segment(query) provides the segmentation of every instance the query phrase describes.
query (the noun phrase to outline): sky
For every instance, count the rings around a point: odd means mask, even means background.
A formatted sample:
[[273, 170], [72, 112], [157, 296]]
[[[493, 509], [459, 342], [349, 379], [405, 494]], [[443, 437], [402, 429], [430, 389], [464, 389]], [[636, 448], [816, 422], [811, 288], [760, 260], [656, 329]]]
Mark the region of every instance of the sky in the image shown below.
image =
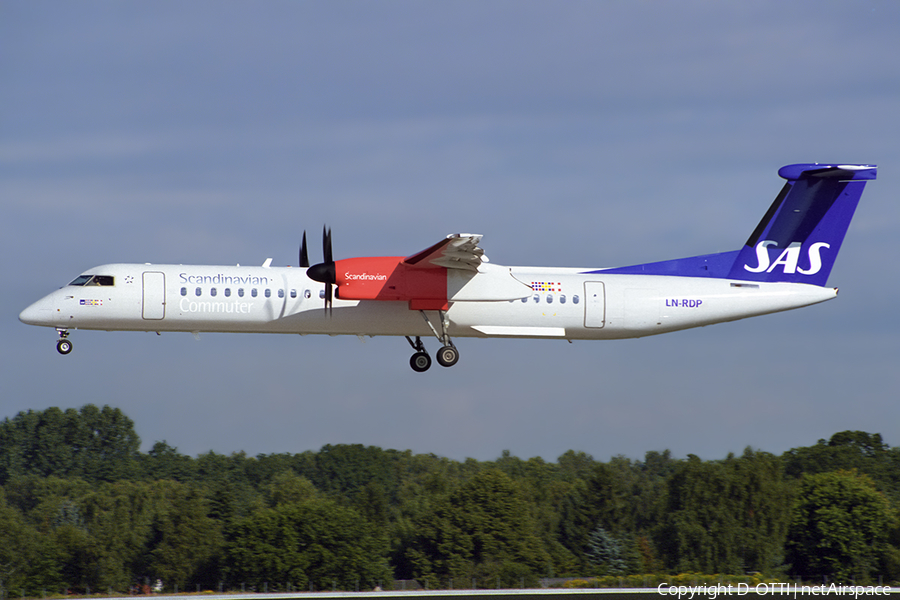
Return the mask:
[[[24, 410], [111, 405], [132, 418], [145, 450], [162, 440], [184, 453], [297, 453], [331, 444], [364, 444], [463, 459], [493, 460], [504, 452], [552, 461], [570, 449], [604, 460], [619, 454], [638, 460], [652, 450], [717, 460], [750, 447], [778, 454], [849, 429], [881, 434], [888, 445], [900, 445], [900, 321], [897, 317], [900, 135], [900, 3], [885, 1], [760, 0], [738, 4], [703, 1], [386, 1], [150, 2], [7, 0], [0, 5], [0, 326], [0, 419]], [[879, 164], [878, 180], [868, 183], [828, 284], [840, 288], [838, 299], [805, 309], [636, 340], [586, 342], [456, 339], [462, 357], [455, 367], [414, 374], [404, 338], [213, 334], [74, 331], [72, 355], [55, 352], [56, 331], [19, 323], [19, 311], [92, 266], [110, 263], [295, 264], [301, 232], [309, 230], [312, 261], [317, 262], [322, 224], [332, 227], [336, 257], [414, 254], [454, 232], [478, 232], [490, 261], [504, 265], [611, 267], [732, 250], [743, 244], [783, 184], [776, 171], [786, 163], [831, 162]]]

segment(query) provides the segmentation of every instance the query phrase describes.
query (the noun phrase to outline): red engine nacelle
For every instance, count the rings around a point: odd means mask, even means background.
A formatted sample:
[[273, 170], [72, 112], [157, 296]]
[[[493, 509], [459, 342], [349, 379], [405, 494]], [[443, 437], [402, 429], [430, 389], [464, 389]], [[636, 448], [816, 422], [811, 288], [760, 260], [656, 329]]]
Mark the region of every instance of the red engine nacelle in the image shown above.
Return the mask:
[[447, 292], [447, 269], [440, 267], [426, 267], [412, 266], [404, 263], [404, 257], [361, 257], [335, 261], [335, 280], [338, 298], [352, 300], [408, 301], [411, 310], [444, 310], [448, 309]]

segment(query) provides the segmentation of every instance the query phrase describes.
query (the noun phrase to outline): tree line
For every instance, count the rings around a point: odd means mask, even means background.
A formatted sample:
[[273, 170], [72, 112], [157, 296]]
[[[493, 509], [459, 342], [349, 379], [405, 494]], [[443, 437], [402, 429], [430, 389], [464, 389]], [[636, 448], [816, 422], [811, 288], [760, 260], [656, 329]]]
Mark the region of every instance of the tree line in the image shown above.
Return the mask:
[[696, 573], [758, 574], [773, 578], [847, 582], [896, 581], [900, 576], [900, 449], [887, 446], [879, 435], [850, 430], [779, 455], [751, 449], [719, 460], [675, 459], [667, 452], [648, 452], [642, 461], [617, 456], [604, 463], [582, 452], [568, 451], [552, 463], [538, 458], [520, 459], [505, 452], [495, 461], [457, 461], [433, 455], [358, 445], [326, 445], [316, 452], [247, 456], [243, 453], [185, 456], [162, 440], [144, 454], [132, 421], [117, 408], [88, 405], [78, 409], [29, 410], [0, 422], [0, 590], [34, 596], [46, 590], [124, 591], [137, 584], [161, 580], [166, 589], [357, 589], [389, 586], [394, 579], [413, 579], [429, 587], [503, 587], [536, 586], [542, 577]]

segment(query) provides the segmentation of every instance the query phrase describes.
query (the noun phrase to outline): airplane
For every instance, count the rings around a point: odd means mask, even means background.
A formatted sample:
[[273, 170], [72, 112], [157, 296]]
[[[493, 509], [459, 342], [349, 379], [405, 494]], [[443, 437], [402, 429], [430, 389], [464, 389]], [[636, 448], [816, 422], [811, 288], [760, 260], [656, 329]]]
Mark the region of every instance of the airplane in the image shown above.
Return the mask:
[[69, 332], [79, 329], [116, 331], [193, 332], [272, 333], [377, 336], [404, 336], [414, 351], [409, 364], [417, 373], [427, 371], [433, 362], [421, 339], [433, 335], [441, 345], [435, 356], [440, 366], [451, 367], [460, 359], [454, 337], [584, 340], [637, 338], [815, 305], [836, 297], [839, 289], [824, 287], [867, 181], [877, 178], [875, 164], [789, 164], [777, 172], [787, 182], [744, 245], [734, 251], [614, 268], [507, 267], [490, 262], [480, 246], [482, 235], [456, 233], [410, 256], [333, 258], [331, 229], [323, 229], [323, 262], [310, 266], [304, 230], [299, 255], [300, 269], [272, 266], [269, 258], [260, 266], [109, 264], [89, 269], [60, 289], [29, 305], [18, 317], [25, 324], [57, 328], [57, 351], [64, 356], [73, 350]]

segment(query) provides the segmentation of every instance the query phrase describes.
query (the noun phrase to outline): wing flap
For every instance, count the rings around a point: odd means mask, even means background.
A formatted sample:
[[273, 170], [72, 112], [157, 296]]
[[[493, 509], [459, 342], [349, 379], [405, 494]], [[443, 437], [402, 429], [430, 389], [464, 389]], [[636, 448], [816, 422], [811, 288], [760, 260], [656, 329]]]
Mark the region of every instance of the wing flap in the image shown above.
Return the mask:
[[490, 262], [479, 245], [482, 235], [458, 233], [449, 235], [443, 240], [424, 250], [408, 257], [403, 260], [404, 264], [415, 267], [441, 267], [449, 269], [457, 269], [477, 272], [482, 263]]

